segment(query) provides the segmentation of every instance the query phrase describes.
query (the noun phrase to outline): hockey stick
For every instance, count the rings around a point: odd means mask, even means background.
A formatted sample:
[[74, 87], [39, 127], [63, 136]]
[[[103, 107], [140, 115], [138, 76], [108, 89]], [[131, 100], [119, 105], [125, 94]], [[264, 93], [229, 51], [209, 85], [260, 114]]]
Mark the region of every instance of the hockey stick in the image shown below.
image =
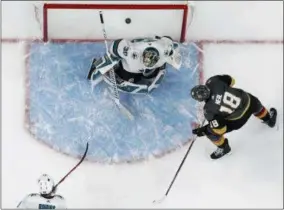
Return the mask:
[[[120, 102], [120, 100], [117, 86], [114, 69], [113, 68], [109, 71], [110, 73], [110, 80], [112, 84], [111, 97], [115, 105], [128, 119], [133, 120], [134, 118], [133, 116], [128, 109], [125, 108]], [[105, 28], [103, 16], [103, 12], [101, 11], [99, 11], [101, 24], [102, 25], [102, 29], [104, 37], [105, 46], [106, 48], [106, 52], [110, 60], [112, 61], [111, 57], [108, 51], [107, 38], [107, 36]]]
[[[192, 142], [189, 147], [182, 161], [179, 166], [178, 170], [176, 171], [175, 175], [170, 184], [165, 194], [162, 198], [158, 200], [154, 200], [153, 203], [159, 203], [164, 202], [162, 201], [166, 198], [170, 191], [172, 186], [174, 183], [184, 163], [194, 143], [197, 137], [195, 135], [195, 137], [192, 141]], [[199, 127], [204, 126], [202, 125], [206, 122], [205, 121], [204, 119], [202, 123]]]
[[82, 157], [78, 163], [62, 178], [54, 187], [53, 190], [53, 193], [59, 185], [75, 170], [84, 160], [86, 156], [88, 151], [89, 143], [87, 143], [85, 151]]

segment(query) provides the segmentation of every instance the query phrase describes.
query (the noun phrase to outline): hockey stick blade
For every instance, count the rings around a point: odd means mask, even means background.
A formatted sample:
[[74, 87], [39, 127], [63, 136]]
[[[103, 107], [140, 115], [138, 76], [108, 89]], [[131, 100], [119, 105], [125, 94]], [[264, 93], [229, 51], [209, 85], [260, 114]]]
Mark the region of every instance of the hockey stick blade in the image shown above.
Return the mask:
[[54, 191], [69, 175], [84, 161], [84, 160], [87, 154], [89, 146], [89, 143], [87, 142], [86, 148], [84, 153], [82, 157], [78, 163], [62, 178], [54, 187]]
[[[190, 152], [193, 145], [196, 140], [197, 135], [196, 137], [195, 135], [195, 138], [193, 138], [191, 143], [186, 152], [186, 153], [183, 158], [173, 178], [167, 190], [162, 199], [154, 201], [153, 203], [160, 203], [166, 198], [170, 191], [180, 171], [189, 153]], [[201, 124], [197, 127], [202, 127], [204, 124], [206, 120], [204, 119]]]
[[117, 105], [119, 110], [130, 120], [132, 120], [130, 121], [134, 120], [134, 116], [130, 113], [130, 111], [120, 103], [118, 105], [116, 102], [116, 106]]
[[153, 203], [156, 204], [157, 204], [161, 203], [165, 200], [166, 196], [165, 194], [161, 199], [157, 200], [154, 200]]

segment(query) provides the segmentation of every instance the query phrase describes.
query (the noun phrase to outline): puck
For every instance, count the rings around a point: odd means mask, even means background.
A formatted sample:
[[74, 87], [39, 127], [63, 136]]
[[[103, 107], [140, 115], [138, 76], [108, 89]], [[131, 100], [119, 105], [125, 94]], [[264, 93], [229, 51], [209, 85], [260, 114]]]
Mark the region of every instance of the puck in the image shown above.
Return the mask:
[[129, 24], [131, 23], [131, 19], [130, 18], [126, 18], [125, 21], [128, 25]]

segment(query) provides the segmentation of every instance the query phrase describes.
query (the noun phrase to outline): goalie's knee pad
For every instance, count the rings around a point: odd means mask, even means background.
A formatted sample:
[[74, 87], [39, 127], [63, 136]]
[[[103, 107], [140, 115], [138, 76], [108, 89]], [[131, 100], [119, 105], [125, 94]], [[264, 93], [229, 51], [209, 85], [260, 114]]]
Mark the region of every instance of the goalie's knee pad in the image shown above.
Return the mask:
[[131, 83], [126, 81], [125, 81], [118, 86], [118, 87], [121, 91], [130, 93], [135, 94], [144, 94], [148, 93], [148, 87], [147, 85]]
[[[156, 77], [155, 77], [150, 84], [148, 83], [152, 80], [148, 81], [146, 81], [143, 83], [138, 84], [129, 82], [121, 79], [117, 74], [116, 76], [116, 82], [118, 90], [122, 92], [125, 92], [133, 94], [146, 94], [151, 92], [155, 89], [158, 88], [163, 79], [165, 75], [166, 71], [165, 69], [161, 70], [160, 70]], [[110, 78], [108, 72], [103, 78], [106, 83], [112, 86], [113, 84]]]
[[[122, 79], [117, 76], [116, 77], [116, 84], [119, 91], [124, 92], [130, 93], [133, 94], [144, 94], [148, 93], [148, 86], [144, 84], [137, 84], [122, 80]], [[109, 76], [104, 76], [103, 78], [106, 83], [111, 86], [113, 85]]]
[[165, 68], [164, 70], [160, 70], [160, 71], [155, 78], [151, 84], [148, 88], [148, 92], [152, 92], [154, 89], [158, 88], [162, 81], [166, 73], [166, 72]]

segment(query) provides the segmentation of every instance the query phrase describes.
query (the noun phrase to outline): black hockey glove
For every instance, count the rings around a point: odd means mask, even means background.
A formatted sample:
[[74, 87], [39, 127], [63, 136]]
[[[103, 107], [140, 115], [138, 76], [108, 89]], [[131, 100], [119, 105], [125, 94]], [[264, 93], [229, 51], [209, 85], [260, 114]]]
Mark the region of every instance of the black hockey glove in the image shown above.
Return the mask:
[[206, 135], [207, 127], [208, 126], [202, 126], [204, 127], [197, 128], [192, 130], [192, 133], [198, 136], [198, 137], [202, 137], [202, 136]]

